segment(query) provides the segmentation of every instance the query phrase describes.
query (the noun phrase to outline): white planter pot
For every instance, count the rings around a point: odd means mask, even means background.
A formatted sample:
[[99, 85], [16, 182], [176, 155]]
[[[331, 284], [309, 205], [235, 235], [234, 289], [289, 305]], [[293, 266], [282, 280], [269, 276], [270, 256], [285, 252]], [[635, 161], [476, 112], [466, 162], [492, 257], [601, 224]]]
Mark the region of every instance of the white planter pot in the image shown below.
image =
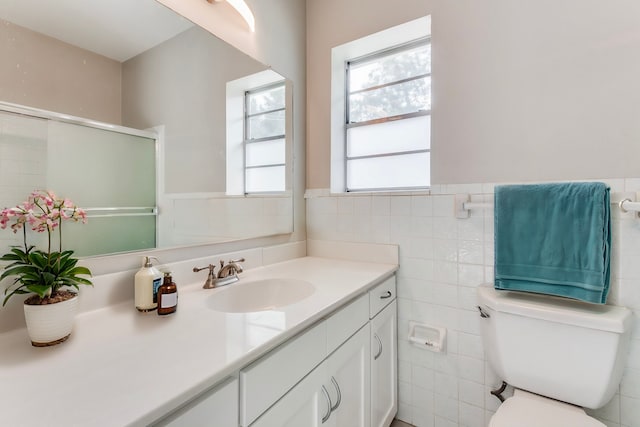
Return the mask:
[[29, 336], [33, 346], [49, 346], [58, 344], [65, 341], [70, 335], [73, 328], [74, 321], [78, 307], [78, 295], [68, 300], [53, 304], [37, 305], [30, 305], [24, 304], [24, 310], [26, 323]]

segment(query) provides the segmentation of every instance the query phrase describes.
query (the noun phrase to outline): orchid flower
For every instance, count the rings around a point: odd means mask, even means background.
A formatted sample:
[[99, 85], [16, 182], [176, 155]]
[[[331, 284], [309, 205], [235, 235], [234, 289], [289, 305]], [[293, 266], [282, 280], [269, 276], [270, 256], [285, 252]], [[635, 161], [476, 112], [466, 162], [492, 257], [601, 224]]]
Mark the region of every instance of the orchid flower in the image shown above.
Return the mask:
[[[11, 252], [0, 257], [1, 261], [11, 261], [12, 263], [5, 267], [5, 272], [0, 276], [0, 280], [9, 276], [17, 276], [14, 282], [15, 288], [5, 288], [3, 306], [12, 295], [25, 293], [29, 291], [37, 293], [42, 298], [56, 292], [59, 287], [66, 286], [91, 285], [91, 281], [78, 275], [92, 275], [87, 268], [76, 266], [77, 259], [71, 257], [73, 251], [62, 251], [62, 225], [64, 221], [87, 222], [86, 212], [75, 205], [71, 200], [64, 198], [59, 198], [51, 191], [36, 190], [29, 195], [26, 201], [13, 207], [3, 209], [0, 213], [0, 230], [9, 227], [15, 233], [22, 229], [24, 244], [24, 251], [16, 247], [11, 248]], [[33, 231], [40, 233], [46, 232], [48, 237], [48, 248], [46, 252], [38, 250], [27, 244], [27, 226]], [[52, 233], [57, 230], [59, 238], [59, 252], [51, 251]]]

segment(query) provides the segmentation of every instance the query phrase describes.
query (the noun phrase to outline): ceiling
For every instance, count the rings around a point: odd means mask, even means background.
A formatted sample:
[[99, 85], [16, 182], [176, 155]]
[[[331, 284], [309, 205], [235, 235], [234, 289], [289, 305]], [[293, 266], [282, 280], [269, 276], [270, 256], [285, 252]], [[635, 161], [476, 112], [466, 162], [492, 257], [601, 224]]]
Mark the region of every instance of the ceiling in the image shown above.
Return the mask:
[[13, 23], [116, 60], [122, 62], [190, 28], [193, 24], [162, 5], [155, 0], [24, 0], [0, 0], [0, 17]]

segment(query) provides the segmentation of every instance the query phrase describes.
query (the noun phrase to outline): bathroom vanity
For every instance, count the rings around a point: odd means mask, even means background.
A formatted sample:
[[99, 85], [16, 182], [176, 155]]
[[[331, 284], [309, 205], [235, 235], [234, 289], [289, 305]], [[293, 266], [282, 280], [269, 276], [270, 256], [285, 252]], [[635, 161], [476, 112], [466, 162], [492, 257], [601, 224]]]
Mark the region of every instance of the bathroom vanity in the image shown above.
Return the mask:
[[[9, 425], [148, 425], [195, 426], [199, 425], [232, 426], [388, 426], [397, 409], [396, 374], [396, 311], [395, 264], [348, 261], [316, 257], [305, 257], [247, 270], [238, 283], [213, 290], [204, 290], [200, 281], [180, 288], [178, 312], [170, 316], [137, 313], [131, 303], [112, 305], [77, 316], [74, 333], [66, 344], [45, 349], [34, 349], [25, 342], [24, 329], [0, 334], [0, 369], [3, 422]], [[252, 311], [250, 306], [220, 304], [244, 285], [279, 281], [304, 281], [313, 286], [313, 292], [292, 303], [268, 310]]]

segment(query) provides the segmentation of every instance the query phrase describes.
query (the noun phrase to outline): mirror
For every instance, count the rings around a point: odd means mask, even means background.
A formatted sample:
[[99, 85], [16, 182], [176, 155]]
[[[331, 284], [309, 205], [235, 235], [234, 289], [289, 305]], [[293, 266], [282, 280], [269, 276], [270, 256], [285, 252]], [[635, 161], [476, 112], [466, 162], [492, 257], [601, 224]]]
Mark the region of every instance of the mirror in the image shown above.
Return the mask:
[[[33, 0], [0, 0], [0, 101], [5, 108], [0, 117], [0, 163], [14, 165], [0, 174], [0, 209], [22, 202], [36, 187], [54, 190], [85, 208], [92, 208], [88, 225], [79, 225], [65, 244], [82, 256], [103, 255], [117, 252], [210, 243], [293, 232], [291, 125], [292, 84], [277, 73], [153, 0], [94, 2], [75, 0], [44, 2]], [[281, 141], [271, 136], [255, 139], [280, 148], [274, 159], [261, 161], [269, 156], [244, 143], [255, 130], [244, 122], [263, 123], [267, 129], [282, 129]], [[12, 159], [31, 157], [35, 149], [45, 153], [40, 163], [52, 164], [51, 157], [70, 160], [68, 167], [48, 167], [45, 179], [25, 170], [23, 159], [16, 163]], [[270, 91], [256, 102], [269, 106], [245, 116], [246, 92], [283, 85], [283, 91]], [[245, 195], [244, 180], [262, 182], [275, 171], [281, 186]], [[0, 233], [0, 250], [11, 244], [20, 244], [10, 232]], [[83, 176], [69, 180], [70, 170], [82, 164]], [[66, 148], [52, 148], [51, 133], [64, 142]], [[81, 235], [92, 236], [90, 244], [74, 243]], [[277, 109], [270, 104], [282, 97], [283, 107]], [[110, 192], [118, 202], [105, 203]], [[103, 175], [92, 177], [96, 169], [104, 169]], [[59, 137], [61, 127], [70, 131]], [[146, 237], [136, 235], [146, 229]], [[95, 188], [101, 188], [97, 198]]]

